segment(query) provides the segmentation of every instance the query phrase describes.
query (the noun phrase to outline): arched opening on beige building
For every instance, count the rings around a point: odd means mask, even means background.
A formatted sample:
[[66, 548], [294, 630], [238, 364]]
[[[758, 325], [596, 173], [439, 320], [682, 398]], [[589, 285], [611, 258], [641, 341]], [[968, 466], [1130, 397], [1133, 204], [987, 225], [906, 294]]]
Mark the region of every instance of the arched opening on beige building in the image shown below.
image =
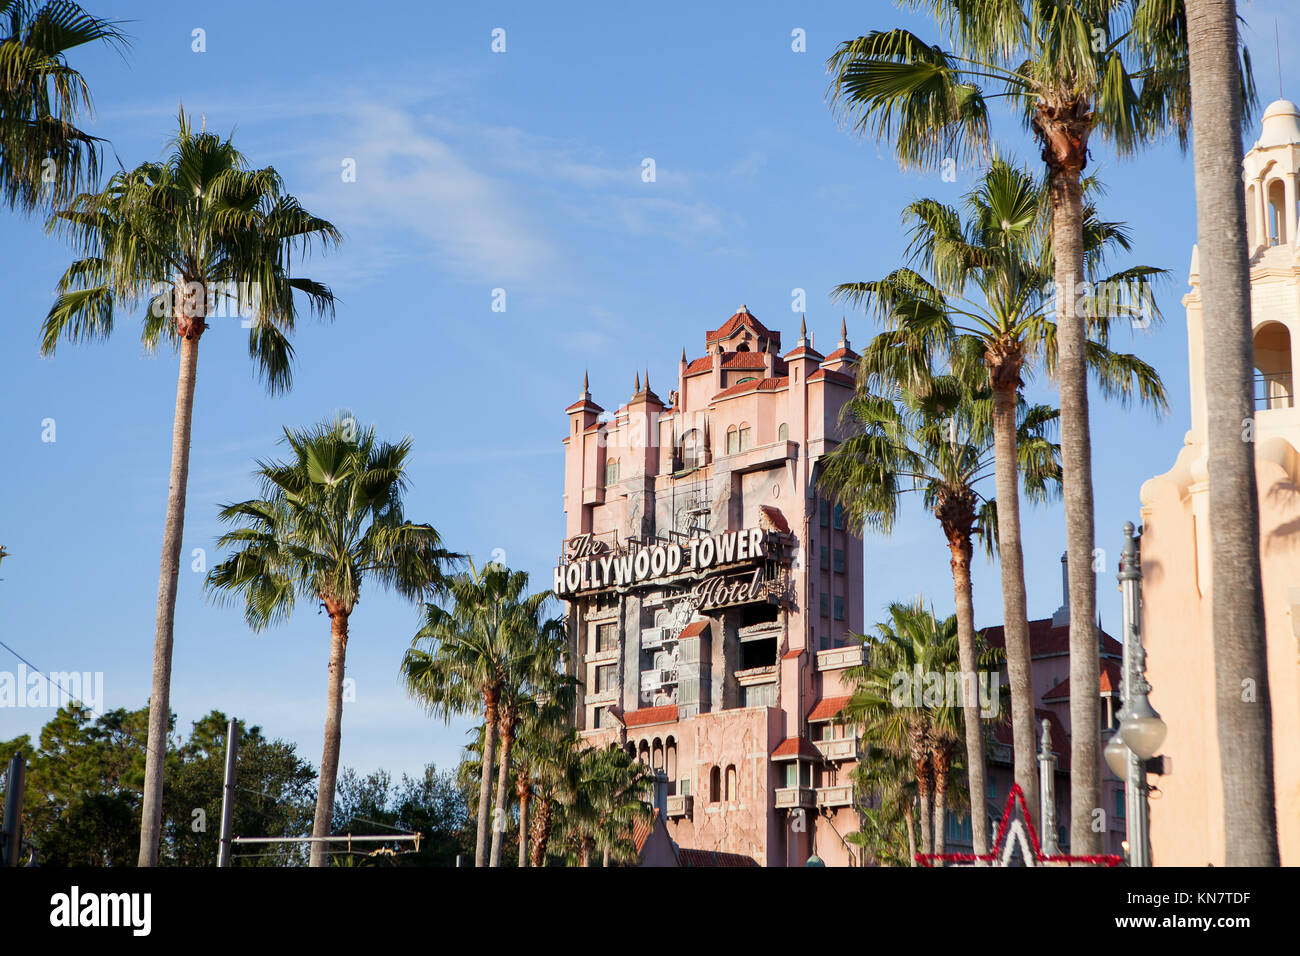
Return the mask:
[[1285, 195], [1285, 182], [1280, 178], [1274, 178], [1268, 182], [1266, 196], [1269, 244], [1274, 245], [1285, 244], [1290, 240], [1286, 233], [1287, 221]]
[[726, 789], [725, 798], [728, 803], [737, 802], [739, 797], [738, 792], [738, 782], [737, 771], [735, 765], [729, 765], [726, 770]]
[[1291, 334], [1287, 326], [1278, 322], [1266, 322], [1254, 332], [1255, 405], [1256, 411], [1292, 407], [1293, 402]]

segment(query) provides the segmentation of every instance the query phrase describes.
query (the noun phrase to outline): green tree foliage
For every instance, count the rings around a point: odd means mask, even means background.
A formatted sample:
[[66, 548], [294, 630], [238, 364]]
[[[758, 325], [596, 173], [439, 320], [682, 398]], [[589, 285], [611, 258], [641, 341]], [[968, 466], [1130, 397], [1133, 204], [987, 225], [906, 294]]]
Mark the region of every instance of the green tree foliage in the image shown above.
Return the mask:
[[[337, 786], [332, 829], [335, 834], [421, 833], [419, 851], [407, 842], [382, 845], [386, 861], [398, 866], [455, 866], [457, 854], [468, 859], [474, 848], [473, 816], [470, 811], [469, 790], [460, 786], [451, 772], [438, 770], [431, 762], [419, 778], [403, 774], [399, 782], [394, 782], [390, 773], [381, 769], [362, 777], [349, 767], [341, 772]], [[374, 847], [369, 844], [352, 855], [370, 854]], [[335, 845], [335, 853], [343, 848]]]

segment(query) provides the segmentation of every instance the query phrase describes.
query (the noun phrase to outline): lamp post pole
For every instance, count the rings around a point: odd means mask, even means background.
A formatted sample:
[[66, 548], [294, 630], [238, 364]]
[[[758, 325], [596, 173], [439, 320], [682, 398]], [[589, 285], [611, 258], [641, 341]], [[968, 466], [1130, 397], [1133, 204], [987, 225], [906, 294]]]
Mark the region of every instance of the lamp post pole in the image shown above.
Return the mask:
[[[1124, 631], [1122, 691], [1123, 708], [1119, 729], [1108, 747], [1108, 761], [1114, 770], [1125, 769], [1126, 811], [1130, 866], [1151, 867], [1148, 772], [1163, 772], [1163, 760], [1159, 767], [1151, 762], [1164, 739], [1167, 727], [1150, 705], [1148, 695], [1152, 688], [1145, 678], [1146, 658], [1141, 636], [1141, 573], [1140, 544], [1132, 522], [1124, 524], [1125, 542], [1118, 575], [1123, 601]], [[1112, 756], [1124, 760], [1121, 765]]]
[[1041, 723], [1042, 736], [1039, 757], [1040, 785], [1040, 846], [1045, 855], [1056, 855], [1059, 851], [1057, 840], [1056, 808], [1054, 791], [1056, 760], [1052, 747], [1049, 720], [1043, 719]]

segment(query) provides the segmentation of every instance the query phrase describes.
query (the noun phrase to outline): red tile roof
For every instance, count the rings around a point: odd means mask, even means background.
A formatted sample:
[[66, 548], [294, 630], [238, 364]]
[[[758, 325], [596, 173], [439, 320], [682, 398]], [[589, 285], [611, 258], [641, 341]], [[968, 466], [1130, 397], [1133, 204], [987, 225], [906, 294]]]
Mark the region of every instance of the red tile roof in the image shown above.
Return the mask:
[[[1053, 627], [1051, 617], [1028, 622], [1030, 634], [1031, 657], [1041, 657], [1059, 655], [1067, 655], [1069, 651], [1069, 626]], [[1005, 647], [1005, 637], [1003, 625], [982, 629], [983, 638], [991, 647]], [[1122, 645], [1102, 630], [1101, 647], [1103, 656], [1112, 656], [1117, 659], [1122, 656]]]
[[670, 722], [678, 720], [678, 709], [676, 704], [639, 709], [622, 714], [622, 722], [628, 727]]
[[850, 376], [836, 371], [823, 368], [820, 368], [808, 377], [809, 382], [823, 380], [832, 383], [852, 387], [856, 381]]
[[604, 411], [603, 407], [588, 399], [579, 399], [578, 401], [569, 406], [565, 410], [567, 414], [576, 411], [585, 409], [599, 413]]
[[838, 716], [850, 699], [848, 695], [826, 698], [818, 702], [808, 716], [808, 721], [823, 721], [832, 720]]
[[798, 347], [783, 356], [786, 360], [805, 358], [813, 359], [817, 361], [823, 361], [825, 357], [819, 351], [807, 346]]
[[774, 506], [761, 505], [760, 511], [763, 518], [770, 522], [774, 530], [781, 533], [787, 534], [791, 533], [789, 525], [782, 512]]
[[[1099, 693], [1106, 694], [1119, 694], [1120, 663], [1110, 659], [1103, 659], [1100, 663]], [[1054, 700], [1052, 701], [1068, 700], [1070, 695], [1069, 688], [1070, 682], [1068, 677], [1042, 696], [1043, 701]]]
[[796, 659], [803, 653], [803, 649], [799, 648], [800, 649], [790, 649], [782, 655], [782, 660]]
[[700, 620], [689, 623], [679, 634], [679, 639], [683, 639], [695, 637], [703, 633], [708, 627], [711, 622], [708, 620]]
[[778, 377], [776, 378], [765, 378], [736, 384], [724, 389], [713, 396], [713, 401], [720, 399], [732, 397], [736, 395], [755, 390], [770, 391], [778, 390], [787, 386], [789, 381], [787, 377]]
[[860, 355], [851, 349], [843, 348], [838, 348], [827, 356], [825, 361], [837, 361], [841, 359], [852, 361], [858, 359]]
[[798, 737], [784, 739], [771, 753], [772, 759], [798, 757], [820, 761], [822, 758], [821, 754], [806, 737]]
[[654, 829], [659, 817], [659, 809], [655, 808], [649, 819], [639, 818], [634, 823], [632, 838], [636, 852], [640, 854], [646, 841]]
[[763, 353], [748, 351], [724, 354], [722, 364], [723, 368], [765, 368], [765, 361]]
[[770, 331], [757, 320], [752, 313], [738, 311], [716, 330], [706, 333], [706, 343], [727, 338], [733, 335], [743, 327], [747, 327], [757, 335], [773, 339], [779, 348], [780, 333]]
[[687, 367], [684, 374], [688, 376], [705, 372], [710, 371], [713, 363], [712, 356], [706, 356], [693, 360]]
[[752, 858], [741, 854], [684, 848], [678, 848], [678, 857], [682, 867], [757, 867], [760, 865]]

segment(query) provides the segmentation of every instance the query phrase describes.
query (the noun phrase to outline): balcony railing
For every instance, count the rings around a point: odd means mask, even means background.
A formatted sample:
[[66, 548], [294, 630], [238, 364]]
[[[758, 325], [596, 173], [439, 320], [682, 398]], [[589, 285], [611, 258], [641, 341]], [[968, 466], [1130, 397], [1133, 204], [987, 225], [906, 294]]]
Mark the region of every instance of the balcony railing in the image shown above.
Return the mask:
[[864, 663], [864, 645], [856, 642], [851, 645], [819, 651], [816, 656], [817, 667], [818, 671], [836, 670], [860, 665]]
[[780, 809], [816, 809], [816, 795], [813, 789], [805, 787], [788, 787], [775, 789], [775, 808]]
[[826, 760], [857, 760], [860, 756], [859, 743], [855, 736], [848, 738], [812, 741], [813, 745], [822, 755]]
[[853, 802], [853, 785], [838, 785], [819, 788], [816, 792], [816, 803], [818, 807], [828, 807], [851, 806]]
[[693, 810], [693, 797], [689, 795], [669, 795], [666, 800], [666, 815], [670, 818], [691, 817]]
[[1291, 372], [1257, 373], [1254, 378], [1255, 410], [1268, 410], [1293, 407], [1294, 399]]

